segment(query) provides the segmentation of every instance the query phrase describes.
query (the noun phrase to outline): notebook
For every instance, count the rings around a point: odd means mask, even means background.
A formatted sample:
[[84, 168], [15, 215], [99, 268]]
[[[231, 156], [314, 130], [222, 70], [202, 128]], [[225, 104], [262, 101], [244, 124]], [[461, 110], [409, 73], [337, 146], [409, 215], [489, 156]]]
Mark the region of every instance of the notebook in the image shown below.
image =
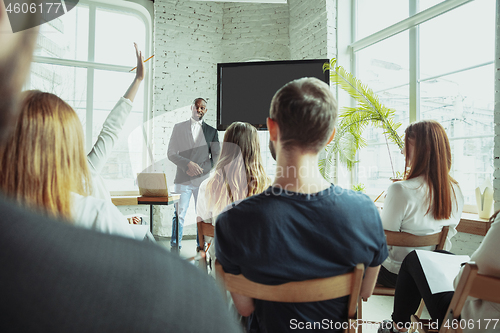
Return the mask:
[[167, 186], [166, 177], [164, 173], [138, 173], [137, 176], [137, 180], [139, 191], [141, 196], [152, 197], [168, 197], [168, 190]]

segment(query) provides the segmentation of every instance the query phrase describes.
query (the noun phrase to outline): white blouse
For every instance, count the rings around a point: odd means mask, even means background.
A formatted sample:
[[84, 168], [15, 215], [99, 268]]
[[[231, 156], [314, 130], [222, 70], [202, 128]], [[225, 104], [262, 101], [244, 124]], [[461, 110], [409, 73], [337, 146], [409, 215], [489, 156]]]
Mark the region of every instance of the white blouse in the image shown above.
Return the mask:
[[[422, 175], [412, 179], [393, 183], [388, 188], [381, 216], [383, 226], [385, 230], [411, 233], [415, 235], [428, 235], [440, 232], [443, 226], [449, 226], [449, 230], [444, 249], [451, 250], [451, 238], [457, 233], [456, 228], [460, 220], [464, 203], [464, 199], [459, 186], [453, 183], [452, 202], [452, 212], [450, 218], [446, 220], [435, 220], [431, 211], [427, 213], [429, 206], [429, 188]], [[388, 270], [394, 274], [398, 274], [402, 262], [406, 255], [417, 248], [388, 246], [389, 256], [382, 265]], [[433, 247], [421, 247], [422, 250], [433, 250]]]
[[72, 192], [72, 214], [75, 225], [83, 228], [90, 229], [109, 234], [117, 235], [130, 238], [134, 238], [135, 236], [127, 220], [116, 207], [109, 201], [95, 198], [91, 196], [83, 196]]

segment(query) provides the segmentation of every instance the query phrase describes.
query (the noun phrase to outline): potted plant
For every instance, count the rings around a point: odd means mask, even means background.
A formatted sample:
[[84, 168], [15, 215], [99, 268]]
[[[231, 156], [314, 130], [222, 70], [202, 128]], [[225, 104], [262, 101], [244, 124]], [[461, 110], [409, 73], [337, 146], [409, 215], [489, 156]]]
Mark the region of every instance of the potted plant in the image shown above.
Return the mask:
[[330, 62], [323, 65], [323, 71], [330, 70], [330, 79], [332, 83], [339, 86], [351, 96], [357, 102], [355, 107], [343, 107], [340, 112], [336, 135], [332, 141], [325, 149], [325, 157], [319, 161], [320, 171], [327, 180], [331, 181], [330, 172], [334, 164], [334, 157], [338, 156], [339, 161], [351, 170], [356, 162], [356, 155], [358, 150], [366, 146], [366, 141], [362, 136], [363, 132], [367, 126], [371, 126], [382, 129], [384, 134], [388, 150], [393, 174], [393, 178], [397, 178], [393, 165], [389, 147], [388, 139], [394, 143], [402, 150], [404, 146], [402, 138], [398, 135], [397, 130], [402, 124], [394, 120], [395, 110], [387, 107], [380, 103], [378, 96], [369, 88], [342, 67], [336, 65], [336, 60], [334, 57]]

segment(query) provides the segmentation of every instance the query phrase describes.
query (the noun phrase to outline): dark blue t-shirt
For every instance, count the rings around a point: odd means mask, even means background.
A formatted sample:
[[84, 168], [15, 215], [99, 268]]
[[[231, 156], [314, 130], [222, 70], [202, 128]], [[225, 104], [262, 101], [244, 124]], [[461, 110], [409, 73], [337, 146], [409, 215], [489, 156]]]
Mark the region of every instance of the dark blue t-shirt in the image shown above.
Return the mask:
[[[216, 256], [226, 272], [243, 275], [254, 282], [272, 285], [338, 275], [350, 272], [358, 262], [371, 267], [380, 265], [388, 255], [384, 233], [379, 214], [376, 207], [369, 197], [363, 194], [332, 185], [326, 190], [313, 194], [305, 194], [287, 191], [276, 187], [270, 187], [262, 193], [243, 200], [239, 204], [218, 216], [216, 226]], [[267, 332], [271, 333], [286, 332], [303, 327], [320, 327], [319, 332], [335, 331], [323, 328], [335, 328], [331, 323], [346, 321], [348, 296], [339, 299], [310, 303], [281, 303], [255, 300], [255, 310], [251, 318], [251, 328], [259, 327], [255, 332]], [[320, 326], [327, 322], [327, 326]]]

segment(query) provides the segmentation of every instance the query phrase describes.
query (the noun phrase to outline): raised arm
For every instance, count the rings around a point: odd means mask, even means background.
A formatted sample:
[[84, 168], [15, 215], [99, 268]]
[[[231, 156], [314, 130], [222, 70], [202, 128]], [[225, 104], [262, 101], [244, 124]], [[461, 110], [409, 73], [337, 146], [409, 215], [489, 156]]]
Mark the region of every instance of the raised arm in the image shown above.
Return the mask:
[[122, 98], [117, 103], [104, 122], [103, 127], [92, 149], [87, 157], [90, 168], [99, 174], [106, 163], [109, 156], [130, 113], [132, 108], [132, 103], [137, 93], [139, 87], [144, 77], [144, 66], [142, 54], [138, 49], [135, 43], [134, 44], [137, 60], [137, 70], [136, 75], [132, 83]]
[[136, 75], [133, 82], [132, 83], [126, 92], [123, 97], [128, 99], [132, 102], [133, 102], [138, 90], [141, 83], [144, 78], [145, 74], [145, 71], [144, 58], [141, 51], [138, 50], [138, 47], [136, 43], [134, 43], [135, 50], [136, 52], [137, 64]]

